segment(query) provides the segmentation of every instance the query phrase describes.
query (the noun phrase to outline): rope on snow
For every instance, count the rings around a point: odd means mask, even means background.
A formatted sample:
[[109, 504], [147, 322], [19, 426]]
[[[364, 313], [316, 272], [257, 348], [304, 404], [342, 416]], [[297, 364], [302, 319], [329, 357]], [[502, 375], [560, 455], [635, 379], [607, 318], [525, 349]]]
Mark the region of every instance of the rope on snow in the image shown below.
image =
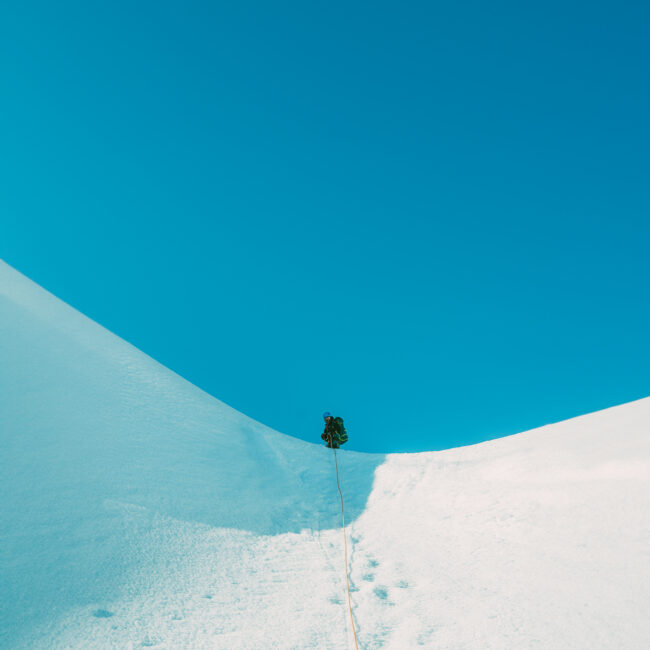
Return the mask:
[[354, 620], [352, 612], [349, 574], [348, 565], [348, 553], [346, 529], [345, 520], [343, 496], [340, 485], [336, 450], [333, 446], [334, 456], [336, 471], [337, 486], [340, 495], [344, 543], [346, 580], [348, 605], [354, 640], [356, 650], [359, 650]]

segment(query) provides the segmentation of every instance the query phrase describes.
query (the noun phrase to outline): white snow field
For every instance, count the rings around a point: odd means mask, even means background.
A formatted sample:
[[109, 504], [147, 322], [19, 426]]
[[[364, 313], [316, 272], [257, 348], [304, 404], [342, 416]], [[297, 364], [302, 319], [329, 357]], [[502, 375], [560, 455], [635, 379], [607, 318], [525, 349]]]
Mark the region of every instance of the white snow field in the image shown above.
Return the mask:
[[[193, 386], [0, 262], [0, 647], [33, 649], [152, 648], [232, 649], [355, 648], [347, 606], [342, 530], [332, 451], [277, 433], [237, 412]], [[348, 523], [352, 608], [361, 648], [509, 649], [650, 648], [650, 398], [524, 433], [465, 448], [414, 454], [371, 455], [342, 450], [338, 455]], [[315, 413], [314, 440], [319, 442], [320, 418]]]

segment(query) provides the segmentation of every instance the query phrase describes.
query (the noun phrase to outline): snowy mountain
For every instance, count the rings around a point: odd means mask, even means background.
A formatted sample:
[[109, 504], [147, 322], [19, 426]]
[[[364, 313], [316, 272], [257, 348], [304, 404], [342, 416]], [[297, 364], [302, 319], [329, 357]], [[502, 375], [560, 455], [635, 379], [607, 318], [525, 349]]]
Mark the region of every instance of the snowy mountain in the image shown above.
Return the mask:
[[[332, 451], [272, 431], [209, 396], [0, 262], [0, 648], [354, 648], [348, 608], [341, 517]], [[338, 460], [346, 511], [352, 607], [360, 648], [647, 648], [650, 641], [650, 398], [528, 432], [465, 448], [414, 454], [371, 455], [341, 450]]]

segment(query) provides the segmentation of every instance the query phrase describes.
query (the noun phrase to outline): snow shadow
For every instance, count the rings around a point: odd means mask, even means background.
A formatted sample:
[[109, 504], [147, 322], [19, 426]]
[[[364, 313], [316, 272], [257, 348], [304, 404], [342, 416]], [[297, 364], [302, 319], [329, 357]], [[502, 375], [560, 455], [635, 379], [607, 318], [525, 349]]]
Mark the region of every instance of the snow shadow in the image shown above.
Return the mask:
[[[119, 484], [132, 486], [137, 483], [156, 487], [154, 491], [136, 490], [121, 496], [125, 501], [178, 520], [206, 524], [212, 527], [243, 530], [260, 535], [276, 535], [286, 533], [298, 533], [305, 529], [320, 530], [341, 527], [341, 516], [335, 460], [333, 450], [280, 434], [252, 421], [245, 423], [240, 421], [234, 436], [232, 427], [225, 427], [193, 444], [186, 436], [179, 450], [178, 437], [168, 450], [159, 445], [147, 466], [139, 468], [150, 476], [126, 477]], [[346, 523], [352, 523], [364, 510], [373, 486], [375, 471], [384, 461], [386, 455], [361, 453], [342, 449], [337, 452], [339, 479], [344, 498]]]

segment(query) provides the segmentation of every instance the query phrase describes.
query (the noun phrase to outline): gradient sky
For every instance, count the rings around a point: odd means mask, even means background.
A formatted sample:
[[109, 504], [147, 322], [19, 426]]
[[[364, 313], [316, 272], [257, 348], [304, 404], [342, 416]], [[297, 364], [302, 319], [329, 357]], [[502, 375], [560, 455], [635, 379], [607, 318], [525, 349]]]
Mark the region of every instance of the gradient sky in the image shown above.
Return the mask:
[[646, 2], [326, 2], [26, 2], [0, 5], [0, 257], [47, 289], [219, 399], [282, 432], [318, 442], [325, 408], [345, 417], [352, 449], [387, 452], [441, 449], [509, 434], [650, 395], [650, 5]]

